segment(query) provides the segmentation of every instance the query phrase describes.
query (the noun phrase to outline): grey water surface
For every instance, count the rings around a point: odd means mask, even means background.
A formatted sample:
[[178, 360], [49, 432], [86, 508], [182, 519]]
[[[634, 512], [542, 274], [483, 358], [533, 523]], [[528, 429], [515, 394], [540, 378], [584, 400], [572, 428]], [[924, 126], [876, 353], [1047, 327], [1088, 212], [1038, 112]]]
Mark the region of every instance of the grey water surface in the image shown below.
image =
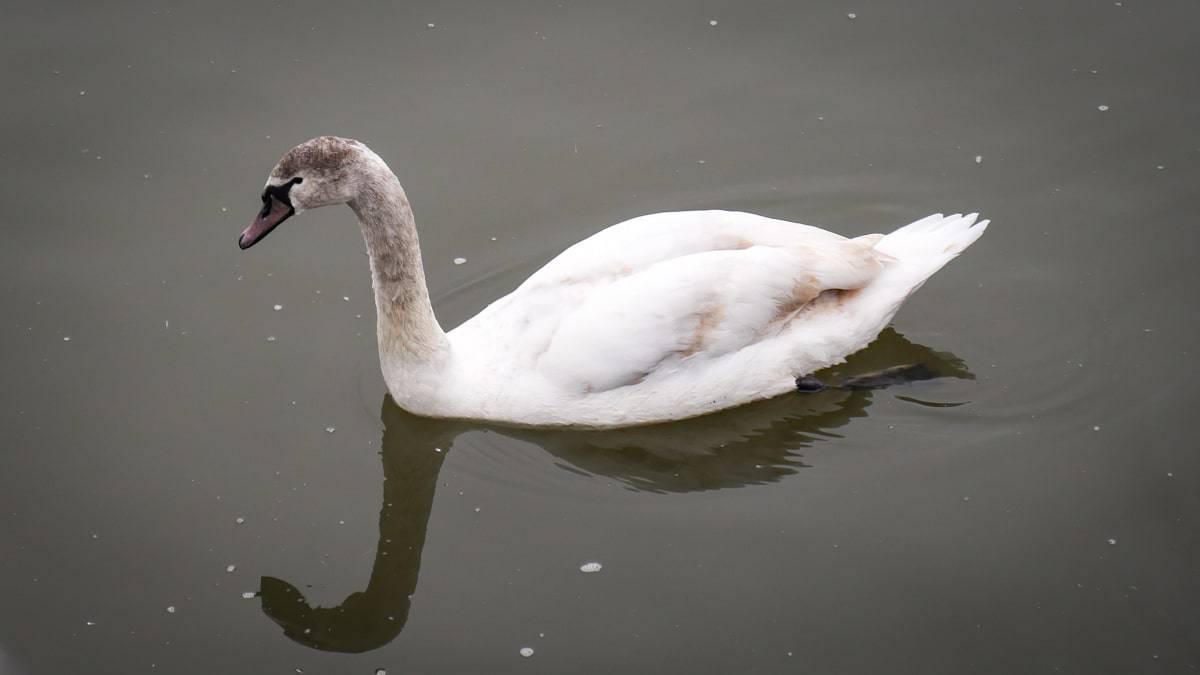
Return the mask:
[[[1200, 450], [1196, 438], [1200, 199], [1200, 8], [1193, 0], [738, 2], [39, 2], [8, 0], [0, 24], [0, 670], [6, 675], [81, 673], [1034, 673], [1190, 673], [1200, 668]], [[392, 164], [414, 203], [435, 310], [449, 328], [505, 293], [567, 245], [627, 217], [663, 210], [728, 207], [818, 225], [849, 235], [886, 231], [932, 212], [979, 211], [994, 222], [984, 238], [917, 292], [878, 341], [828, 378], [921, 362], [939, 378], [881, 389], [796, 394], [687, 423], [600, 434], [523, 430], [413, 418], [387, 400], [375, 353], [374, 310], [362, 242], [348, 208], [303, 213], [246, 253], [236, 247], [271, 165], [293, 144], [323, 133], [361, 138]]]

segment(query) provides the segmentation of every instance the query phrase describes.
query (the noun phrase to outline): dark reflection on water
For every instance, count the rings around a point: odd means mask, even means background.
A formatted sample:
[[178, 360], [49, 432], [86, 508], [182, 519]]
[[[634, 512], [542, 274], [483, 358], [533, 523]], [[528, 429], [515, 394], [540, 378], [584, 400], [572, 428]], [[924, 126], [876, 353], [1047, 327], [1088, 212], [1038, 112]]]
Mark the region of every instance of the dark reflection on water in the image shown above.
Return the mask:
[[850, 357], [845, 364], [818, 374], [830, 386], [819, 392], [784, 396], [729, 411], [685, 421], [635, 428], [599, 431], [523, 429], [417, 417], [402, 410], [387, 396], [382, 404], [384, 488], [375, 560], [366, 589], [352, 594], [336, 607], [312, 607], [294, 584], [268, 575], [261, 579], [262, 610], [295, 642], [320, 650], [357, 653], [379, 648], [394, 639], [405, 627], [416, 586], [439, 472], [455, 438], [461, 433], [483, 429], [532, 443], [556, 456], [565, 470], [613, 478], [634, 490], [662, 493], [678, 493], [757, 485], [777, 481], [805, 466], [797, 450], [825, 437], [838, 437], [834, 430], [866, 415], [874, 394], [867, 383], [900, 384], [895, 376], [878, 377], [900, 366], [919, 363], [925, 370], [920, 379], [974, 377], [959, 358], [912, 342], [889, 327], [869, 348]]

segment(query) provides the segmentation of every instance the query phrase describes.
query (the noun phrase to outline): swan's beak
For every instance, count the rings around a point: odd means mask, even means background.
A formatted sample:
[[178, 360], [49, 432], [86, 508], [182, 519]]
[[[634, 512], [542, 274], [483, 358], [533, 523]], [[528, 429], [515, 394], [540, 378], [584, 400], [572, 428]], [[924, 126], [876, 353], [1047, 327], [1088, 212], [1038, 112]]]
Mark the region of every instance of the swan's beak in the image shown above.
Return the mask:
[[246, 228], [239, 238], [238, 243], [239, 247], [244, 250], [261, 240], [277, 226], [295, 213], [294, 208], [273, 196], [268, 196], [268, 201], [250, 226]]

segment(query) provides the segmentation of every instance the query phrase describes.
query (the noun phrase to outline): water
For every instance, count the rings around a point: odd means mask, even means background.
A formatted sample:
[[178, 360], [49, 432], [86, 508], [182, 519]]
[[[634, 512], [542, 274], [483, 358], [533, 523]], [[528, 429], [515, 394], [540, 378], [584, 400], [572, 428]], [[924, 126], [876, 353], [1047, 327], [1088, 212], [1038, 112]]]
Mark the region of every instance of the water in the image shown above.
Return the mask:
[[[0, 673], [19, 675], [70, 672], [662, 672], [1191, 672], [1200, 667], [1200, 456], [1194, 446], [1200, 165], [1200, 9], [1194, 2], [922, 3], [312, 3], [10, 3], [0, 26], [0, 131], [0, 427], [4, 432], [0, 507]], [[979, 211], [994, 221], [986, 236], [915, 295], [880, 341], [843, 368], [845, 375], [921, 360], [944, 377], [879, 391], [832, 391], [780, 399], [665, 429], [595, 434], [557, 434], [414, 419], [387, 401], [378, 369], [366, 261], [348, 209], [305, 213], [248, 253], [236, 248], [270, 166], [291, 145], [324, 132], [362, 138], [394, 166], [414, 203], [432, 292], [442, 323], [452, 327], [513, 286], [565, 246], [620, 219], [663, 209], [726, 207], [827, 226], [849, 235], [886, 230], [934, 211]], [[604, 561], [601, 574], [580, 574], [584, 561]]]

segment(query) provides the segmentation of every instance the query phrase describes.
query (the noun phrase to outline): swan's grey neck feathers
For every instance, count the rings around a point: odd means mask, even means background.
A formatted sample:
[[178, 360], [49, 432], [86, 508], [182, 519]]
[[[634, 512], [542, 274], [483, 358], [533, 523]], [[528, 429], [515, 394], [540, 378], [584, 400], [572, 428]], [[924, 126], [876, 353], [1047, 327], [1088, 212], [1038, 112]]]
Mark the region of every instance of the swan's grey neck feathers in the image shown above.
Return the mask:
[[368, 162], [364, 167], [361, 184], [356, 196], [348, 203], [359, 220], [369, 256], [378, 317], [378, 336], [381, 361], [395, 361], [399, 365], [413, 365], [431, 363], [449, 351], [449, 343], [434, 314], [426, 284], [415, 223], [410, 204], [397, 178], [385, 164]]

